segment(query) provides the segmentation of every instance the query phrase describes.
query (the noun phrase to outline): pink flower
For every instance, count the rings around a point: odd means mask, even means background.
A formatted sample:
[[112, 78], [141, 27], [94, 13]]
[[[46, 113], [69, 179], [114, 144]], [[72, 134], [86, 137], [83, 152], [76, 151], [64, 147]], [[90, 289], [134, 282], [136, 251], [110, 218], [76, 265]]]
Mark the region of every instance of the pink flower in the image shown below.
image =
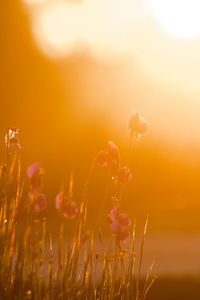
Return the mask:
[[117, 178], [120, 183], [127, 182], [128, 182], [132, 179], [132, 175], [129, 168], [127, 167], [121, 167], [118, 173], [118, 174]]
[[104, 167], [108, 167], [107, 168], [111, 176], [116, 176], [117, 173], [119, 169], [120, 159], [118, 147], [111, 141], [109, 141], [108, 144], [108, 148], [107, 152], [105, 151], [100, 151], [97, 156], [96, 159], [97, 164]]
[[124, 227], [118, 222], [120, 221], [116, 221], [114, 222], [110, 225], [110, 229], [113, 234], [116, 235], [117, 238], [121, 241], [125, 243], [129, 241], [130, 237], [130, 233], [124, 229]]
[[97, 156], [96, 159], [96, 161], [99, 166], [103, 166], [103, 167], [107, 166], [108, 155], [107, 154], [105, 151], [100, 151]]
[[27, 176], [29, 177], [31, 185], [31, 193], [33, 197], [35, 195], [42, 190], [43, 184], [43, 178], [44, 172], [42, 168], [40, 168], [38, 163], [33, 163], [35, 164], [30, 165], [27, 170]]
[[35, 204], [35, 208], [37, 211], [41, 211], [46, 209], [47, 205], [46, 196], [44, 194], [40, 193], [39, 193], [34, 203]]
[[71, 201], [69, 201], [65, 203], [63, 211], [64, 216], [68, 218], [73, 219], [76, 217], [78, 210], [77, 206], [76, 206], [75, 202]]
[[64, 217], [72, 219], [75, 218], [78, 212], [78, 209], [76, 203], [71, 200], [70, 198], [65, 197], [63, 192], [61, 192], [56, 196], [55, 201], [55, 205], [57, 210], [59, 210]]
[[35, 164], [30, 165], [27, 170], [27, 175], [31, 180], [32, 178], [37, 171], [38, 173], [39, 168], [39, 164], [37, 163], [33, 163]]
[[137, 137], [138, 137], [146, 133], [148, 128], [148, 126], [141, 114], [136, 110], [133, 110], [129, 121], [129, 129], [131, 133], [132, 136], [133, 134]]
[[120, 214], [119, 209], [117, 206], [114, 206], [110, 213], [107, 217], [108, 222], [111, 224], [110, 227], [111, 232], [115, 235], [116, 235], [117, 239], [119, 239], [119, 241], [126, 242], [129, 240], [130, 236], [129, 232], [127, 230], [127, 226], [128, 228], [131, 224], [131, 221], [129, 217], [125, 214]]
[[119, 216], [119, 210], [118, 206], [114, 206], [110, 213], [107, 217], [107, 221], [110, 223], [111, 223], [117, 220]]
[[107, 152], [105, 151], [100, 151], [97, 156], [96, 158], [96, 162], [99, 166], [106, 167], [108, 171], [115, 183], [119, 182], [121, 183], [130, 181], [132, 177], [132, 175], [128, 167], [121, 167], [120, 169], [120, 159], [119, 150], [117, 146], [111, 141], [109, 141], [108, 144], [108, 148]]

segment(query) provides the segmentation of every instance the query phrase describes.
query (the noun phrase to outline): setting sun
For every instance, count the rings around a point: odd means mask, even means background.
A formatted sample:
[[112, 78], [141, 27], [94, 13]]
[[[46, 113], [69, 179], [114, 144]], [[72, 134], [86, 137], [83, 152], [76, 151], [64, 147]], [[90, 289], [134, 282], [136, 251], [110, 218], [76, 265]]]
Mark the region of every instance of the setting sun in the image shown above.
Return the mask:
[[148, 0], [148, 3], [153, 14], [157, 21], [159, 22], [166, 32], [175, 37], [180, 38], [195, 38], [200, 36], [200, 17], [199, 19], [200, 4], [199, 0], [170, 0], [166, 1], [160, 0]]

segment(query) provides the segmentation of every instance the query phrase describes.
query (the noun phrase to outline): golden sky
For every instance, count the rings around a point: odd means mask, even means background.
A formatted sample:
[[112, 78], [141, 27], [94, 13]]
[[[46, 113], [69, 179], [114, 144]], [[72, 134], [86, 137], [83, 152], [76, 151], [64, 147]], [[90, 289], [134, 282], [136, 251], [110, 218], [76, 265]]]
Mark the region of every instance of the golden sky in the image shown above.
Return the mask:
[[26, 7], [29, 11], [33, 34], [38, 45], [45, 54], [54, 59], [60, 56], [67, 56], [74, 52], [80, 52], [87, 48], [95, 57], [104, 61], [117, 60], [122, 56], [133, 60], [137, 58], [138, 62], [144, 70], [154, 76], [155, 78], [171, 84], [178, 85], [185, 90], [199, 90], [198, 78], [200, 62], [199, 58], [200, 36], [200, 22], [198, 14], [200, 4], [197, 0], [187, 1], [173, 0], [168, 1], [158, 0], [87, 0], [83, 1], [49, 0], [24, 0]]
[[[186, 142], [197, 142], [197, 138], [200, 134], [200, 129], [198, 125], [200, 106], [200, 87], [199, 83], [200, 73], [200, 21], [198, 15], [200, 5], [199, 1], [175, 0], [166, 1], [158, 0], [87, 0], [83, 1], [49, 0], [23, 0], [25, 9], [28, 13], [33, 37], [41, 53], [60, 66], [65, 58], [75, 54], [80, 55], [87, 53], [98, 63], [102, 66], [111, 65], [110, 69], [113, 75], [117, 65], [119, 75], [114, 75], [109, 82], [113, 91], [116, 85], [118, 90], [116, 99], [118, 110], [114, 112], [115, 118], [119, 115], [123, 120], [132, 105], [136, 104], [147, 115], [153, 130], [158, 136], [171, 138], [174, 142], [179, 141], [181, 146]], [[83, 96], [90, 104], [91, 109], [112, 109], [113, 101], [107, 101], [107, 81], [103, 79], [107, 76], [103, 70], [99, 71], [95, 70], [95, 74], [90, 70], [85, 70], [81, 79], [83, 86], [87, 87]], [[94, 95], [100, 86], [100, 95]], [[97, 82], [91, 81], [94, 75]], [[135, 100], [137, 93], [140, 98]], [[60, 68], [64, 73], [64, 68]]]
[[[51, 194], [58, 190], [62, 174], [67, 170], [75, 169], [76, 179], [82, 181], [93, 156], [101, 149], [105, 148], [108, 140], [112, 140], [119, 146], [124, 160], [129, 136], [127, 128], [129, 116], [132, 108], [138, 109], [149, 124], [148, 134], [142, 138], [141, 142], [134, 145], [131, 167], [134, 179], [130, 189], [126, 204], [145, 211], [156, 212], [159, 220], [156, 224], [160, 229], [160, 212], [166, 211], [164, 223], [166, 227], [183, 224], [188, 228], [186, 215], [174, 213], [174, 219], [169, 221], [172, 209], [179, 212], [188, 211], [191, 227], [196, 228], [199, 218], [199, 166], [200, 136], [199, 117], [200, 107], [199, 72], [200, 68], [199, 51], [199, 43], [198, 22], [194, 27], [190, 17], [186, 23], [191, 25], [189, 37], [187, 28], [179, 26], [184, 18], [187, 9], [179, 11], [178, 1], [174, 1], [173, 8], [178, 9], [175, 19], [171, 19], [169, 13], [173, 3], [169, 1], [138, 1], [118, 0], [85, 1], [35, 0], [9, 0], [5, 2], [6, 14], [2, 9], [0, 21], [4, 32], [0, 37], [2, 66], [0, 85], [2, 117], [0, 134], [3, 138], [8, 126], [20, 128], [24, 166], [39, 160], [46, 170], [47, 182], [52, 187]], [[168, 9], [165, 7], [163, 19], [159, 19], [163, 13], [156, 14], [156, 9], [160, 10], [160, 2], [169, 4]], [[94, 193], [102, 187], [97, 178]]]

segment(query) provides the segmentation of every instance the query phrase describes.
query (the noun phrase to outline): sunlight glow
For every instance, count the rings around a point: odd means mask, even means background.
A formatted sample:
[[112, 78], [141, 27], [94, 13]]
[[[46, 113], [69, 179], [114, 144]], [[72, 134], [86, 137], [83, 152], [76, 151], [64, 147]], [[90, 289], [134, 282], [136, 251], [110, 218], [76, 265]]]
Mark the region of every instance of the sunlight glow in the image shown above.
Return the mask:
[[[199, 10], [200, 2], [193, 0], [188, 1], [170, 0], [166, 1], [162, 0], [22, 0], [25, 5], [31, 18], [32, 26], [32, 33], [37, 45], [44, 55], [52, 59], [60, 59], [74, 55], [89, 55], [101, 62], [119, 62], [123, 64], [126, 60], [135, 69], [135, 62], [140, 66], [141, 70], [150, 76], [155, 79], [186, 90], [200, 91], [199, 82], [199, 76], [200, 64], [199, 60], [200, 34], [200, 18], [197, 17]], [[34, 6], [30, 3], [38, 3]]]
[[160, 24], [168, 34], [178, 38], [195, 38], [200, 36], [200, 19], [199, 15], [200, 9], [200, 1], [198, 0], [148, 0], [149, 7], [153, 14], [155, 18]]
[[65, 55], [69, 53], [74, 51], [78, 44], [81, 43], [84, 27], [82, 13], [82, 6], [77, 6], [65, 2], [59, 1], [41, 9], [38, 15], [37, 20], [34, 25], [34, 30], [37, 38], [39, 42], [42, 46], [45, 51], [45, 47], [47, 52], [53, 52], [57, 51], [61, 55]]
[[37, 5], [41, 5], [49, 3], [49, 2], [53, 0], [24, 0], [24, 3], [30, 5], [34, 5], [32, 6]]
[[43, 5], [37, 10], [35, 19], [33, 17], [33, 29], [37, 42], [47, 55], [60, 56], [68, 55], [78, 49], [88, 47], [91, 52], [100, 53], [106, 52], [107, 54], [115, 49], [117, 52], [124, 51], [130, 52], [133, 45], [133, 40], [132, 33], [137, 24], [143, 16], [140, 2], [129, 0], [104, 0], [98, 1], [92, 0], [88, 0], [77, 2], [59, 0], [50, 2], [46, 5]]

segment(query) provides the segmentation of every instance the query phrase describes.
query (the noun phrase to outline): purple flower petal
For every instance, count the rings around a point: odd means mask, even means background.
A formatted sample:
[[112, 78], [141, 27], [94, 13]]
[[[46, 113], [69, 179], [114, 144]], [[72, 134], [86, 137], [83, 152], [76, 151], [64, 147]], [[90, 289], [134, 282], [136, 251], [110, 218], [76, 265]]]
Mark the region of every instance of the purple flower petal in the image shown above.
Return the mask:
[[113, 222], [116, 221], [119, 215], [119, 208], [116, 206], [114, 206], [109, 215], [109, 216], [112, 222], [113, 220]]
[[38, 171], [32, 176], [31, 181], [31, 187], [33, 194], [36, 194], [42, 190], [43, 186], [43, 176], [44, 174], [42, 170], [38, 169]]
[[37, 198], [36, 202], [35, 203], [35, 209], [38, 210], [45, 210], [47, 206], [46, 196], [44, 194], [40, 193]]
[[126, 231], [122, 231], [118, 234], [120, 235], [118, 236], [120, 240], [124, 243], [128, 242], [130, 238], [130, 233]]
[[27, 170], [27, 176], [31, 179], [34, 175], [39, 169], [39, 164], [37, 163], [33, 163], [35, 164], [30, 165]]
[[108, 156], [106, 152], [105, 151], [101, 151], [97, 154], [96, 161], [99, 166], [103, 166], [103, 167], [107, 166], [107, 160]]
[[118, 179], [121, 183], [125, 182], [129, 182], [131, 180], [132, 176], [132, 175], [129, 168], [125, 166], [126, 167], [121, 167], [118, 174]]
[[119, 222], [121, 226], [125, 227], [129, 227], [131, 224], [131, 219], [125, 214], [121, 214], [119, 217]]
[[65, 193], [61, 192], [56, 196], [55, 201], [56, 210], [57, 209], [61, 209], [62, 204], [64, 196], [64, 194]]
[[110, 226], [110, 229], [112, 233], [117, 235], [120, 231], [120, 225], [118, 221], [114, 221]]
[[113, 143], [115, 142], [109, 141], [108, 144], [108, 153], [116, 154], [118, 151], [118, 147]]
[[75, 203], [70, 201], [71, 202], [66, 203], [64, 208], [64, 212], [63, 213], [65, 217], [72, 219], [76, 217], [78, 211], [77, 207]]

